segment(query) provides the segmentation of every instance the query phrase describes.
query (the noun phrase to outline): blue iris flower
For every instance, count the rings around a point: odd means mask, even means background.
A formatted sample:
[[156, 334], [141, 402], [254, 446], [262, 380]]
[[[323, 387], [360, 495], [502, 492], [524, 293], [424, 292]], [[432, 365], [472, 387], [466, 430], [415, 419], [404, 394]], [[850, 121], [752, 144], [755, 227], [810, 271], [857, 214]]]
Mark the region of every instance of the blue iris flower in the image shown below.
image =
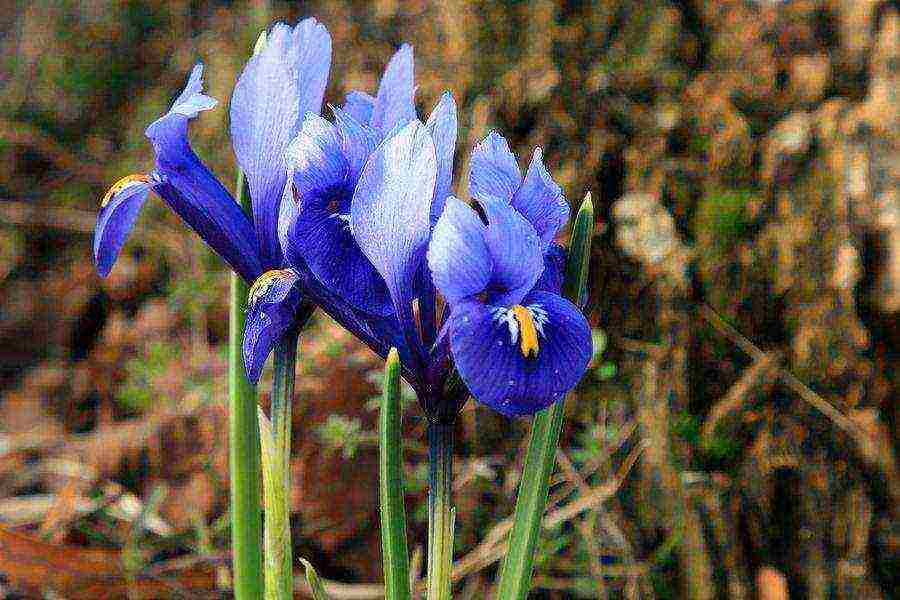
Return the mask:
[[470, 188], [477, 204], [475, 209], [451, 196], [433, 232], [427, 257], [436, 285], [450, 309], [443, 330], [448, 340], [456, 369], [475, 398], [505, 415], [532, 414], [560, 399], [582, 378], [593, 351], [589, 324], [575, 305], [560, 296], [565, 251], [552, 241], [569, 217], [569, 205], [543, 165], [541, 149], [536, 149], [524, 179], [504, 138], [493, 132], [475, 148], [470, 165]]

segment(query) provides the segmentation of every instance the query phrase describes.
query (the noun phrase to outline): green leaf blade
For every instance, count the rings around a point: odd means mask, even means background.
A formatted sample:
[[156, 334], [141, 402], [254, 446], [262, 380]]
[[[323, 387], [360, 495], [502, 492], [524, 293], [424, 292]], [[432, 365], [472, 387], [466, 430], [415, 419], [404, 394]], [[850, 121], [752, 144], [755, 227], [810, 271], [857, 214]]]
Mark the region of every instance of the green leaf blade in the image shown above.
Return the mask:
[[380, 489], [381, 531], [385, 593], [387, 600], [406, 600], [410, 599], [409, 580], [409, 563], [406, 534], [406, 524], [402, 470], [403, 466], [401, 428], [401, 415], [400, 364], [398, 351], [393, 347], [386, 360], [380, 415]]

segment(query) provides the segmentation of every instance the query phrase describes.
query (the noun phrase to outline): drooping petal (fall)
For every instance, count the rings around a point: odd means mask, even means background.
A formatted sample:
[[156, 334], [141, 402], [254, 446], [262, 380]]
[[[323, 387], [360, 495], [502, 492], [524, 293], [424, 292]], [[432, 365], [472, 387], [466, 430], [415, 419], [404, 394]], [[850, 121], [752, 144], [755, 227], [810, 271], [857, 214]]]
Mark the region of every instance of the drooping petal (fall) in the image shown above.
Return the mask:
[[132, 175], [121, 179], [112, 186], [102, 199], [94, 234], [93, 249], [94, 263], [101, 277], [107, 277], [123, 246], [151, 189], [160, 183], [147, 175]]
[[257, 383], [267, 358], [282, 335], [292, 326], [299, 325], [299, 321], [307, 319], [313, 308], [307, 307], [305, 316], [297, 314], [301, 304], [302, 297], [298, 283], [298, 275], [289, 269], [266, 271], [256, 280], [250, 290], [242, 351], [247, 375], [251, 382]]
[[250, 220], [228, 191], [193, 151], [187, 137], [189, 120], [197, 116], [200, 111], [215, 108], [215, 100], [202, 93], [202, 63], [194, 67], [186, 87], [168, 112], [146, 128], [146, 135], [153, 145], [156, 155], [156, 179], [161, 183], [153, 189], [192, 229], [238, 273], [248, 281], [253, 281], [262, 271], [256, 234]]
[[358, 309], [371, 314], [386, 315], [393, 313], [393, 305], [386, 285], [382, 277], [362, 251], [352, 234], [346, 215], [325, 212], [301, 209], [289, 236], [299, 248], [310, 270], [320, 282]]
[[449, 327], [450, 342], [455, 365], [467, 386], [477, 400], [508, 416], [532, 414], [559, 400], [576, 385], [586, 370], [592, 351], [590, 327], [584, 317], [573, 304], [557, 295], [543, 292], [534, 292], [523, 299], [522, 304], [510, 308], [485, 304], [475, 300], [468, 300], [454, 307]]

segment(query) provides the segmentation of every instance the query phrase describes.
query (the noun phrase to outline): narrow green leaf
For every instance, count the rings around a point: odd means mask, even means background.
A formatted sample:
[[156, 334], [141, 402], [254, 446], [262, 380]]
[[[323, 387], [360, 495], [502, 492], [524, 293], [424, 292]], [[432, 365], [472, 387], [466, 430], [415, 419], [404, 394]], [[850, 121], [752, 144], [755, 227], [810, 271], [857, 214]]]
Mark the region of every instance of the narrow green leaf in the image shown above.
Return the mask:
[[[233, 563], [234, 573], [234, 592], [236, 600], [257, 600], [263, 593], [260, 498], [259, 493], [260, 471], [260, 443], [256, 412], [257, 400], [255, 387], [247, 379], [242, 353], [248, 286], [238, 275], [232, 273], [230, 292], [228, 372], [229, 390], [229, 452]], [[245, 191], [243, 171], [238, 170], [235, 194], [245, 211], [249, 211], [249, 199]]]
[[[541, 522], [547, 501], [550, 477], [555, 463], [555, 455], [565, 410], [565, 398], [535, 415], [515, 509], [513, 528], [509, 536], [508, 551], [502, 569], [496, 598], [504, 600], [525, 600], [530, 589], [535, 551], [539, 538]], [[584, 304], [586, 297], [586, 284], [593, 225], [593, 205], [589, 192], [585, 197], [575, 221], [569, 247], [566, 275], [563, 290], [566, 297], [580, 306]]]
[[380, 415], [380, 476], [381, 532], [385, 593], [387, 600], [406, 600], [410, 599], [409, 580], [409, 564], [406, 533], [406, 523], [404, 499], [401, 420], [400, 363], [398, 351], [392, 347], [386, 361]]
[[324, 587], [313, 566], [305, 559], [301, 558], [300, 561], [304, 567], [307, 583], [313, 595], [313, 600], [330, 600], [325, 591]]

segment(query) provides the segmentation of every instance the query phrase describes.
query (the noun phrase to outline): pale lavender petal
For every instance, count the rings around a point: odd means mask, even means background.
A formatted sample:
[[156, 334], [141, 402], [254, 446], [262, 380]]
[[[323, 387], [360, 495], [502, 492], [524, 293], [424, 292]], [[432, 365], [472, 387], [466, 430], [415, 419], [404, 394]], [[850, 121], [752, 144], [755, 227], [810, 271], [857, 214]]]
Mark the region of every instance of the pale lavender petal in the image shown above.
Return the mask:
[[431, 210], [431, 219], [434, 224], [442, 213], [446, 199], [450, 193], [453, 171], [453, 163], [456, 147], [458, 123], [456, 105], [452, 93], [445, 92], [429, 117], [426, 126], [432, 136], [436, 148], [437, 172], [435, 190]]
[[414, 62], [412, 45], [404, 44], [394, 55], [390, 60], [380, 84], [370, 123], [377, 130], [386, 133], [416, 118], [416, 114], [414, 102]]

